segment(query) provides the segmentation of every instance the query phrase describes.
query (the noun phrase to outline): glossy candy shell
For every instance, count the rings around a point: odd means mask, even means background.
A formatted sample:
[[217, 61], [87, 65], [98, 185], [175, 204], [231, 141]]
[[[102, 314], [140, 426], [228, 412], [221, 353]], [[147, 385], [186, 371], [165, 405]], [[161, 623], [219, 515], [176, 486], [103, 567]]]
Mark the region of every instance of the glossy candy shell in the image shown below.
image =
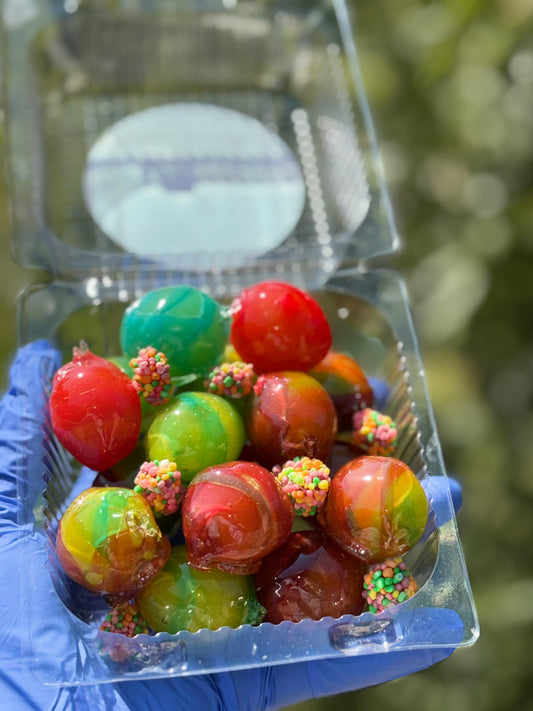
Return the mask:
[[224, 398], [210, 393], [186, 392], [174, 398], [166, 405], [162, 406], [149, 428], [146, 437], [147, 460], [159, 460], [168, 459], [176, 463], [181, 474], [183, 484], [188, 484], [197, 473], [209, 466], [236, 459], [240, 454], [245, 438], [244, 423], [236, 408]]
[[239, 297], [233, 302], [233, 320], [231, 332], [231, 341], [242, 359], [253, 364], [256, 374], [281, 370], [308, 370], [318, 363], [327, 353], [332, 341], [331, 331], [327, 320], [320, 306], [310, 295], [291, 285], [282, 282], [271, 281], [258, 284], [242, 291]]
[[87, 351], [77, 352], [76, 348], [73, 360], [58, 370], [54, 377], [49, 405], [52, 428], [63, 446], [82, 464], [96, 470], [104, 470], [113, 466], [132, 452], [137, 443], [141, 426], [141, 403], [130, 378], [114, 364]]
[[394, 457], [363, 456], [346, 463], [333, 477], [326, 504], [317, 517], [319, 524], [343, 548], [370, 563], [379, 562], [391, 557], [401, 556], [413, 547], [423, 534], [428, 518], [428, 501], [422, 485], [408, 466]]
[[330, 395], [337, 411], [339, 429], [346, 430], [351, 428], [351, 422], [354, 411], [365, 407], [369, 407], [373, 404], [374, 396], [372, 388], [363, 370], [355, 359], [344, 353], [340, 353], [330, 350], [324, 359], [316, 366], [312, 370], [310, 374], [320, 382]]
[[57, 554], [66, 574], [81, 585], [95, 592], [125, 598], [129, 598], [145, 585], [151, 577], [163, 567], [170, 553], [170, 543], [160, 532], [150, 508], [141, 496], [129, 489], [115, 487], [103, 488], [93, 487], [82, 492], [66, 510], [60, 521], [57, 539]]
[[332, 400], [323, 387], [312, 377], [304, 373], [293, 371], [266, 374], [259, 379], [256, 385], [254, 398], [246, 418], [247, 434], [259, 458], [261, 464], [269, 468], [298, 456], [306, 456], [326, 461], [333, 446], [337, 430], [337, 417]]
[[185, 546], [176, 546], [172, 550], [169, 560], [161, 571], [150, 581], [137, 598], [138, 605], [146, 621], [154, 631], [174, 633], [184, 629], [193, 632], [203, 628], [216, 629], [223, 626], [237, 627], [243, 624], [254, 624], [261, 621], [265, 610], [258, 604], [252, 578], [244, 575], [235, 575], [215, 569], [208, 571], [197, 570], [188, 564]]
[[307, 618], [317, 620], [327, 616], [336, 617], [346, 614], [359, 615], [363, 608], [363, 562], [345, 552], [324, 533], [318, 530], [293, 532], [282, 546], [265, 558], [254, 578], [257, 588], [258, 600], [266, 609], [265, 621], [277, 623], [287, 620], [296, 622]]
[[224, 349], [230, 329], [229, 317], [224, 316], [222, 308], [213, 298], [194, 288], [182, 285], [155, 289], [131, 304], [126, 310], [122, 319], [120, 334], [120, 340], [123, 353], [130, 358], [135, 357], [141, 348], [152, 346], [165, 354], [170, 366], [171, 376], [184, 375], [191, 373], [203, 373], [217, 362]]
[[285, 541], [290, 533], [294, 519], [294, 513], [289, 499], [271, 472], [255, 463], [235, 461], [208, 468], [195, 477], [187, 490], [182, 506], [183, 529], [190, 563], [197, 568], [206, 570], [214, 567], [238, 574], [252, 574], [258, 569], [261, 559]]

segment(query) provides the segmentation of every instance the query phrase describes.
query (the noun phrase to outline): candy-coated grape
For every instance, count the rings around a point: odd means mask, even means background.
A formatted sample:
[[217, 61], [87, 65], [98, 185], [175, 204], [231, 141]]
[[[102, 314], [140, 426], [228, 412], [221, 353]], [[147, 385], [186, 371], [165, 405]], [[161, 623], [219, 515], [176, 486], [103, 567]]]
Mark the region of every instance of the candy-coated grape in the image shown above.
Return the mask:
[[224, 350], [231, 325], [229, 317], [224, 315], [223, 309], [214, 299], [197, 289], [183, 285], [157, 289], [148, 293], [131, 304], [124, 313], [120, 331], [120, 340], [123, 353], [130, 358], [136, 357], [140, 349], [151, 346], [164, 353], [169, 363], [172, 376], [185, 375], [191, 373], [203, 373], [217, 362]]
[[263, 559], [259, 570], [254, 577], [259, 601], [266, 609], [265, 621], [277, 623], [287, 620], [297, 622], [306, 618], [318, 620], [325, 616], [338, 617], [345, 614], [359, 615], [364, 607], [363, 590], [363, 562], [345, 552], [321, 530], [293, 532], [282, 546]]
[[330, 397], [323, 387], [312, 377], [304, 373], [293, 371], [270, 373], [259, 377], [254, 390], [255, 394], [246, 419], [247, 434], [261, 464], [269, 468], [300, 456], [306, 456], [324, 461], [328, 459], [337, 431], [337, 421], [335, 409]]
[[350, 355], [330, 350], [324, 358], [312, 369], [311, 374], [321, 382], [330, 394], [339, 394], [349, 392], [354, 393], [363, 406], [370, 406], [373, 401], [373, 391], [361, 366]]
[[411, 469], [403, 462], [393, 457], [361, 456], [343, 466], [333, 478], [326, 503], [318, 515], [318, 521], [324, 530], [344, 548], [370, 563], [379, 562], [387, 558], [402, 555], [412, 548], [420, 538], [425, 529], [428, 517], [428, 502], [424, 489]]
[[324, 313], [319, 305], [310, 295], [291, 285], [281, 282], [267, 281], [243, 290], [232, 306], [233, 320], [231, 331], [231, 340], [240, 358], [253, 364], [255, 371], [261, 373], [282, 370], [298, 370], [307, 371], [320, 362], [328, 352], [332, 339], [330, 327]]
[[183, 484], [188, 484], [194, 475], [209, 466], [236, 459], [239, 455], [245, 440], [244, 424], [241, 416], [231, 402], [215, 394], [196, 392], [185, 392], [172, 399], [167, 405], [162, 406], [151, 424], [146, 436], [147, 460], [160, 460], [167, 459], [175, 463], [180, 471]]
[[374, 397], [373, 390], [363, 370], [356, 360], [347, 354], [330, 350], [323, 360], [312, 369], [311, 373], [324, 387], [330, 395], [337, 411], [339, 430], [351, 430], [351, 423], [354, 412], [362, 408], [369, 407], [373, 404]]
[[132, 382], [116, 365], [90, 352], [86, 345], [82, 344], [80, 348], [74, 348], [72, 361], [61, 367], [54, 376], [49, 404], [52, 429], [63, 446], [82, 464], [96, 470], [106, 470], [131, 453], [137, 444], [141, 426], [141, 404]]
[[148, 584], [137, 598], [138, 605], [146, 621], [154, 631], [176, 633], [181, 630], [193, 632], [203, 628], [214, 629], [227, 626], [235, 628], [243, 624], [258, 624], [261, 620], [265, 611], [257, 601], [254, 584], [250, 576], [232, 574], [215, 569], [207, 571], [197, 570], [188, 564], [185, 546], [175, 546], [166, 565]]
[[197, 475], [189, 486], [182, 504], [183, 529], [190, 565], [205, 570], [214, 567], [237, 574], [250, 574], [256, 571], [262, 558], [287, 539], [295, 516], [289, 499], [271, 472], [255, 463], [236, 461], [210, 467]]
[[92, 591], [117, 597], [130, 598], [147, 583], [149, 579], [163, 567], [170, 553], [170, 543], [160, 532], [148, 503], [141, 496], [130, 489], [117, 487], [101, 488], [94, 487], [84, 491], [71, 503], [60, 520], [56, 544], [58, 557], [66, 574], [81, 585]]

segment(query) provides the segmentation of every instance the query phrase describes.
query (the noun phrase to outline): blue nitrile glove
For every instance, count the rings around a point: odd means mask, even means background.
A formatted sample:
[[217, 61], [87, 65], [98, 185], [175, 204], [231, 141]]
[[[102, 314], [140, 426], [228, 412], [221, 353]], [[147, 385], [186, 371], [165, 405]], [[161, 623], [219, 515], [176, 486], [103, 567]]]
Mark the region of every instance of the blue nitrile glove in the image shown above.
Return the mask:
[[[31, 623], [21, 621], [21, 595], [23, 591], [16, 571], [27, 554], [26, 543], [31, 549], [31, 554], [42, 560], [42, 579], [39, 588], [39, 609], [44, 611], [44, 620], [62, 605], [55, 593], [49, 574], [44, 568], [46, 557], [43, 535], [28, 524], [22, 524], [20, 514], [24, 503], [17, 498], [17, 483], [24, 485], [26, 501], [35, 503], [43, 487], [42, 481], [18, 481], [25, 476], [27, 457], [42, 459], [43, 451], [41, 428], [44, 416], [45, 397], [40, 386], [43, 371], [50, 377], [60, 364], [60, 356], [47, 342], [40, 341], [21, 348], [11, 369], [9, 390], [0, 403], [0, 572], [0, 608], [3, 612], [0, 630], [0, 707], [13, 711], [149, 711], [200, 709], [204, 711], [271, 711], [303, 700], [362, 688], [399, 678], [430, 666], [451, 654], [451, 648], [392, 652], [297, 663], [232, 672], [100, 685], [58, 688], [40, 686], [21, 660], [21, 625]], [[37, 650], [36, 659], [46, 658], [51, 645], [57, 658], [65, 658], [74, 645], [69, 628], [59, 635], [55, 624], [53, 640], [41, 622], [42, 654]], [[462, 624], [454, 612], [443, 610], [431, 610], [424, 622], [424, 630], [446, 629], [447, 638], [456, 633], [457, 643], [463, 636]], [[436, 478], [431, 490], [439, 525], [439, 498], [446, 498], [447, 482]], [[92, 482], [92, 473], [86, 472], [88, 487]], [[455, 487], [455, 494], [460, 496], [460, 489]]]

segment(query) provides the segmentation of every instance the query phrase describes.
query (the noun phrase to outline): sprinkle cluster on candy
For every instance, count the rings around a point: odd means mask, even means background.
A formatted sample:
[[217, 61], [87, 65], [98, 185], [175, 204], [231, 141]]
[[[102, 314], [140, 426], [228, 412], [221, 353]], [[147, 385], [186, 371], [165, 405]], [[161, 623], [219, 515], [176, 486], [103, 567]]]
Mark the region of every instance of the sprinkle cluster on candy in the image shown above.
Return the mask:
[[181, 484], [181, 474], [175, 462], [165, 459], [144, 462], [136, 476], [134, 490], [143, 496], [154, 512], [156, 516], [176, 514], [186, 489]]
[[133, 381], [139, 395], [145, 398], [147, 402], [156, 405], [164, 404], [168, 399], [171, 393], [172, 385], [170, 375], [170, 367], [163, 352], [158, 352], [153, 346], [148, 347], [140, 349], [138, 356], [130, 360], [130, 365], [134, 370]]
[[218, 395], [236, 399], [244, 397], [248, 395], [252, 392], [255, 378], [255, 373], [251, 364], [238, 361], [232, 362], [225, 362], [211, 370], [203, 386], [210, 392]]
[[352, 443], [365, 451], [367, 454], [377, 456], [390, 456], [394, 453], [398, 440], [398, 435], [395, 422], [388, 416], [376, 410], [369, 408], [354, 412], [353, 421]]
[[289, 496], [293, 503], [295, 514], [305, 517], [314, 515], [325, 502], [330, 486], [330, 469], [320, 460], [304, 456], [288, 461], [282, 466], [274, 467], [273, 472], [284, 490]]
[[138, 634], [150, 634], [151, 631], [142, 616], [137, 606], [128, 602], [129, 603], [123, 603], [113, 608], [108, 614], [100, 626], [100, 630], [110, 632], [118, 633], [128, 637], [132, 637]]
[[418, 586], [403, 560], [397, 557], [370, 566], [364, 578], [364, 587], [363, 596], [367, 603], [370, 612], [379, 613], [388, 607], [403, 602], [414, 595]]

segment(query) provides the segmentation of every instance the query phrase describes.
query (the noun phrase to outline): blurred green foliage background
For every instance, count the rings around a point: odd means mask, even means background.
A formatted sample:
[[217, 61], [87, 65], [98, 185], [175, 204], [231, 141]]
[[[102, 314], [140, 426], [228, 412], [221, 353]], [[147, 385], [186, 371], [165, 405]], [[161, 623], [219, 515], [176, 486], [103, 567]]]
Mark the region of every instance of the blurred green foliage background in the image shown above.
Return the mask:
[[530, 0], [375, 0], [356, 3], [355, 29], [365, 83], [376, 126], [403, 247], [401, 254], [390, 262], [407, 281], [429, 387], [448, 471], [455, 473], [462, 483], [465, 503], [457, 519], [481, 625], [481, 636], [475, 646], [455, 652], [450, 658], [428, 670], [382, 686], [297, 705], [291, 711], [336, 711], [360, 708], [419, 709], [426, 711], [504, 711], [533, 709], [533, 667], [531, 651], [533, 626], [533, 363], [533, 4]]
[[[484, 711], [533, 709], [533, 667], [530, 649], [533, 636], [533, 416], [533, 0], [352, 0], [355, 10], [354, 30], [404, 249], [387, 263], [402, 273], [407, 282], [446, 464], [462, 483], [465, 500], [458, 521], [481, 624], [481, 637], [473, 647], [457, 651], [447, 660], [424, 672], [378, 687], [298, 704], [291, 711], [330, 711], [360, 708], [421, 709], [425, 711]], [[17, 341], [15, 300], [20, 288], [42, 277], [15, 265], [11, 259], [5, 183], [3, 175], [0, 192], [0, 300], [3, 315], [0, 342], [0, 377], [3, 390]]]

